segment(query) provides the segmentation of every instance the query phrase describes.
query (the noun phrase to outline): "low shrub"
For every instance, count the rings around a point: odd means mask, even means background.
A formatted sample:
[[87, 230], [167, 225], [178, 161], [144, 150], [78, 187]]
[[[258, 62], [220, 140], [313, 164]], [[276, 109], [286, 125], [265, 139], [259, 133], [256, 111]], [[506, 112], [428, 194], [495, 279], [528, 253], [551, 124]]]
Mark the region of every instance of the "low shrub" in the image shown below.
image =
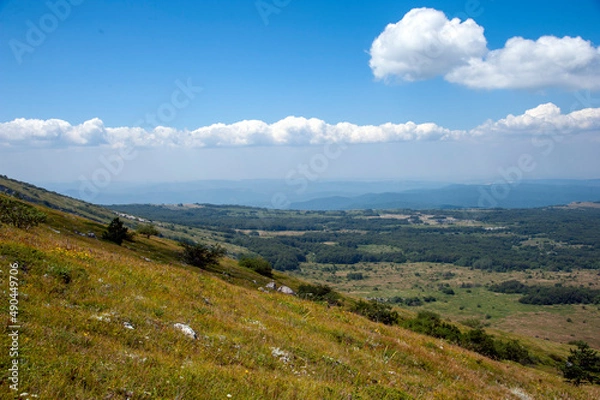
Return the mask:
[[34, 207], [21, 201], [9, 197], [4, 195], [0, 195], [0, 225], [1, 223], [12, 225], [18, 228], [28, 229], [46, 221], [47, 215], [39, 211]]
[[399, 316], [397, 312], [392, 309], [390, 305], [372, 301], [367, 302], [360, 299], [356, 304], [352, 306], [351, 311], [364, 316], [375, 322], [380, 322], [387, 325], [397, 324], [399, 321]]
[[237, 262], [241, 266], [253, 270], [259, 274], [268, 277], [273, 277], [272, 267], [270, 263], [265, 259], [261, 257], [256, 257], [244, 256]]
[[316, 285], [308, 284], [303, 284], [298, 287], [297, 295], [301, 298], [316, 301], [327, 301], [328, 304], [333, 305], [339, 305], [340, 301], [339, 302], [340, 297], [338, 293], [337, 293], [329, 286], [320, 284]]

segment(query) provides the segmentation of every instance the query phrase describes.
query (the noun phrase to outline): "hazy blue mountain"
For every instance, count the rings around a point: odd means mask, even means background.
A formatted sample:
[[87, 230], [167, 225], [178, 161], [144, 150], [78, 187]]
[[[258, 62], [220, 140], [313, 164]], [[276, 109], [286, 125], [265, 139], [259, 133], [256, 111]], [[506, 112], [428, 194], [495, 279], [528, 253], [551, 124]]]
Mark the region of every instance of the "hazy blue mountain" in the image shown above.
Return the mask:
[[584, 201], [600, 201], [600, 181], [567, 181], [555, 182], [545, 181], [545, 183], [521, 183], [515, 186], [506, 185], [450, 185], [442, 188], [413, 190], [396, 193], [365, 194], [353, 197], [346, 197], [338, 196], [314, 199], [309, 201], [292, 203], [289, 208], [305, 210], [331, 210], [405, 208], [417, 209], [440, 208], [471, 208], [475, 207], [490, 208], [498, 207], [505, 208], [526, 208], [565, 204]]
[[80, 184], [76, 182], [66, 183], [35, 182], [39, 185], [69, 196], [99, 204], [116, 204], [149, 203], [157, 204], [200, 203], [241, 205], [272, 208], [274, 195], [286, 199], [286, 204], [333, 196], [342, 196], [351, 197], [371, 193], [398, 192], [414, 189], [437, 188], [447, 185], [448, 183], [432, 182], [402, 181], [305, 181], [303, 186], [297, 181], [290, 183], [283, 180], [265, 179], [263, 180], [217, 180], [186, 182], [148, 183], [129, 183], [115, 182], [102, 189], [92, 198], [85, 198], [81, 195]]
[[[506, 208], [536, 207], [569, 203], [575, 201], [600, 201], [600, 180], [544, 180], [522, 181], [518, 183], [476, 184], [451, 184], [439, 182], [401, 181], [306, 181], [306, 186], [277, 179], [229, 181], [223, 180], [186, 182], [150, 183], [114, 183], [99, 191], [95, 197], [82, 199], [98, 204], [130, 204], [135, 203], [166, 204], [189, 203], [224, 204], [273, 208], [286, 208], [312, 210], [333, 210], [379, 208], [410, 208], [414, 209], [441, 208], [501, 207]], [[44, 187], [75, 198], [81, 198], [78, 183], [57, 184], [43, 183]], [[274, 197], [284, 201], [274, 202]]]

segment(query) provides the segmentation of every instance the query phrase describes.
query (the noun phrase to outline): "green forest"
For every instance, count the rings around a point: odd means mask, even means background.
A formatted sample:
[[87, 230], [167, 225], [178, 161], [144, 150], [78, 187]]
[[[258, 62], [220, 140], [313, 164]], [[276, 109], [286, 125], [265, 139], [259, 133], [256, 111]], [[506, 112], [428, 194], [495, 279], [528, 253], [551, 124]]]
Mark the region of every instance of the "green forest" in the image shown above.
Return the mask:
[[553, 271], [570, 271], [574, 269], [600, 269], [600, 208], [586, 208], [549, 207], [536, 209], [492, 210], [439, 210], [418, 212], [411, 210], [377, 211], [337, 211], [319, 212], [257, 209], [245, 207], [198, 205], [194, 207], [175, 206], [128, 205], [113, 207], [120, 212], [172, 223], [214, 230], [223, 233], [228, 242], [244, 247], [265, 258], [278, 270], [295, 270], [302, 262], [309, 261], [324, 264], [338, 264], [349, 265], [365, 262], [387, 262], [391, 263], [420, 262], [445, 263], [457, 266], [498, 272], [534, 269]]

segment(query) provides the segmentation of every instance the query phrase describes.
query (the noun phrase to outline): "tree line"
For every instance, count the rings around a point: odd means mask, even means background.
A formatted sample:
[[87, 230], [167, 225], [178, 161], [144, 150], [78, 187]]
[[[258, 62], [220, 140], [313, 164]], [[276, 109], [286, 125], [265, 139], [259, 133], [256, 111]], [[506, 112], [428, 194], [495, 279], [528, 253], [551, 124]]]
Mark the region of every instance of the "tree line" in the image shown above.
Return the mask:
[[544, 305], [567, 304], [600, 304], [600, 290], [592, 289], [584, 287], [564, 286], [558, 284], [554, 286], [546, 286], [536, 285], [528, 286], [516, 280], [511, 280], [489, 286], [489, 290], [497, 293], [518, 294], [524, 295], [518, 301], [525, 304]]

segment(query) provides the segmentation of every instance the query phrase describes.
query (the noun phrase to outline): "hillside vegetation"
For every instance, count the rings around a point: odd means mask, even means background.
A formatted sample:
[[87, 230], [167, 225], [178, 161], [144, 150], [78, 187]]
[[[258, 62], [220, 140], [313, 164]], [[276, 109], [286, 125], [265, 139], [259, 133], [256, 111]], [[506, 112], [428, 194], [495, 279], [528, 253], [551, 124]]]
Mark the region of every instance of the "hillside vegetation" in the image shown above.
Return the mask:
[[[569, 343], [579, 340], [585, 341], [595, 348], [600, 348], [600, 299], [597, 295], [600, 272], [600, 210], [595, 203], [577, 204], [534, 209], [454, 210], [373, 210], [325, 211], [271, 210], [244, 207], [205, 205], [135, 205], [113, 206], [116, 210], [148, 218], [184, 224], [192, 229], [209, 227], [219, 232], [229, 244], [248, 249], [268, 260], [275, 268], [316, 284], [326, 284], [340, 292], [388, 303], [412, 312], [431, 311], [471, 326], [484, 326], [533, 340], [547, 352], [566, 357]], [[528, 295], [494, 293], [488, 290], [488, 286], [515, 279], [532, 288]]]
[[[271, 280], [228, 259], [208, 271], [183, 265], [179, 259], [180, 246], [168, 239], [139, 237], [120, 246], [74, 232], [92, 232], [99, 238], [106, 225], [44, 207], [37, 208], [46, 215], [45, 222], [26, 230], [3, 223], [0, 227], [0, 309], [5, 318], [1, 343], [4, 350], [11, 347], [9, 271], [18, 263], [19, 393], [28, 393], [20, 398], [64, 399], [388, 399], [433, 398], [462, 399], [588, 399], [600, 397], [599, 387], [567, 385], [557, 371], [544, 372], [509, 362], [496, 362], [443, 341], [396, 327], [376, 323], [324, 301], [314, 301], [261, 289]], [[8, 379], [11, 361], [7, 350], [0, 357], [1, 378], [0, 398], [15, 398]], [[297, 289], [304, 283], [274, 271], [275, 282]], [[198, 334], [194, 340], [173, 326], [177, 322], [189, 325]]]

